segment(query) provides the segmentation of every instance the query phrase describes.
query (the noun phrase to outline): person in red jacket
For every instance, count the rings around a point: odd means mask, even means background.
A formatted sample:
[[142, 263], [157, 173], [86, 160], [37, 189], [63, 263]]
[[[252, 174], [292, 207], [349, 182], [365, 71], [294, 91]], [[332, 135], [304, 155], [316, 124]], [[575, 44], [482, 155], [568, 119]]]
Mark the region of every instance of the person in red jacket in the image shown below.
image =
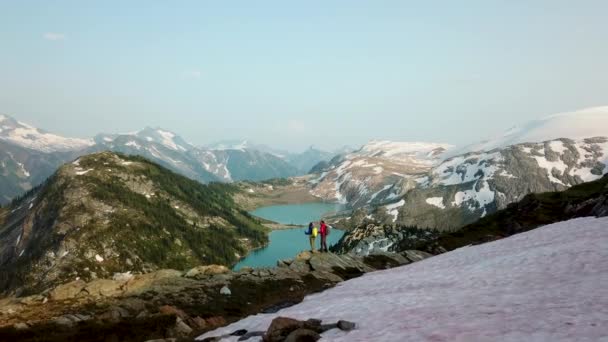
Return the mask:
[[327, 243], [326, 244], [326, 239], [328, 232], [327, 226], [323, 220], [321, 220], [320, 226], [319, 233], [321, 237], [321, 246], [320, 251], [323, 252], [328, 252]]

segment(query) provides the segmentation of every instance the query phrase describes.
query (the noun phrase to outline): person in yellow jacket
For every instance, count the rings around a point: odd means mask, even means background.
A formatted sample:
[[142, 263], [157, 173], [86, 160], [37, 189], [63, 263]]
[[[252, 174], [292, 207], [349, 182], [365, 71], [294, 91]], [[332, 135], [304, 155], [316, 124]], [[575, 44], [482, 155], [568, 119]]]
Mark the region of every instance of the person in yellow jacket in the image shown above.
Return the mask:
[[308, 228], [307, 232], [306, 230], [304, 234], [309, 235], [309, 239], [311, 248], [311, 252], [315, 252], [316, 251], [315, 244], [316, 237], [318, 234], [318, 228], [314, 226], [313, 222], [310, 222]]

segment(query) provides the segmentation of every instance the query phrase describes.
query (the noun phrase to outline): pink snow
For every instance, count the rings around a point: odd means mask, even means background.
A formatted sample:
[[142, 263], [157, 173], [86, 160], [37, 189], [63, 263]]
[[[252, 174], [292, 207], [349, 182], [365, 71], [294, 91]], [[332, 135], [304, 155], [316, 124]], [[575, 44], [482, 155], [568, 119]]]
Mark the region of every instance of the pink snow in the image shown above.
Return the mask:
[[[274, 317], [285, 316], [301, 319], [318, 318], [327, 323], [342, 319], [356, 322], [357, 328], [350, 332], [331, 330], [322, 335], [325, 341], [602, 341], [608, 341], [608, 217], [600, 218], [581, 218], [549, 225], [501, 240], [476, 246], [465, 247], [406, 266], [367, 274], [359, 278], [344, 282], [334, 288], [306, 297], [302, 303], [282, 310], [274, 314], [259, 314], [205, 334], [198, 338], [222, 335], [240, 329], [255, 331], [265, 330]], [[223, 341], [237, 341], [233, 338]]]

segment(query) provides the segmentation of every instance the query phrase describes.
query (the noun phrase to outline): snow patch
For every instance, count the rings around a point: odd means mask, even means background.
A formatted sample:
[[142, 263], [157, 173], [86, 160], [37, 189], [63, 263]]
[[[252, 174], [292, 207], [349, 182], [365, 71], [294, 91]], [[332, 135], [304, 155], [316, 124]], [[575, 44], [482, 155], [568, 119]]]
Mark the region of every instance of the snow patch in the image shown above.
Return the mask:
[[432, 197], [426, 199], [426, 203], [437, 207], [441, 209], [445, 209], [445, 206], [443, 202], [443, 198], [441, 197]]
[[[365, 274], [360, 277], [340, 283], [335, 287], [306, 297], [301, 303], [272, 313], [253, 315], [224, 327], [206, 333], [196, 339], [201, 340], [208, 337], [226, 335], [240, 329], [251, 331], [265, 331], [273, 319], [280, 316], [304, 320], [314, 317], [329, 323], [344, 320], [356, 322], [356, 329], [349, 332], [332, 329], [322, 334], [323, 340], [339, 342], [354, 341], [503, 341], [604, 341], [608, 336], [605, 323], [608, 319], [608, 273], [606, 267], [608, 263], [608, 217], [600, 218], [581, 218], [546, 226], [494, 242], [462, 248], [405, 266]], [[227, 336], [221, 341], [237, 341], [239, 336]]]

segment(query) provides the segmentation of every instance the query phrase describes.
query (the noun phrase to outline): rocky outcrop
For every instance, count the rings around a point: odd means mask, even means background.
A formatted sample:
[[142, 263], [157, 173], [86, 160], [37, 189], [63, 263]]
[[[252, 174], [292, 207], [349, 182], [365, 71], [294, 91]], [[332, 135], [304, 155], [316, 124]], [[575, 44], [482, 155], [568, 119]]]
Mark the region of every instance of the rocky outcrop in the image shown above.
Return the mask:
[[[439, 235], [438, 231], [425, 229], [419, 229], [412, 227], [398, 227], [393, 225], [367, 224], [347, 232], [333, 249], [335, 251], [339, 253], [347, 253], [362, 256], [378, 253], [385, 252], [401, 251], [413, 248], [419, 244], [436, 239]], [[406, 241], [410, 242], [408, 246], [404, 245]]]
[[45, 333], [48, 341], [70, 340], [96, 340], [86, 334], [92, 330], [116, 335], [118, 340], [137, 341], [170, 337], [193, 336], [255, 313], [276, 311], [299, 302], [308, 294], [326, 289], [344, 280], [356, 277], [371, 271], [404, 265], [413, 261], [405, 254], [383, 253], [373, 254], [366, 257], [328, 253], [314, 253], [304, 252], [290, 260], [281, 260], [277, 268], [245, 269], [235, 272], [215, 265], [196, 267], [186, 272], [171, 270], [163, 270], [116, 279], [98, 279], [88, 282], [79, 280], [60, 285], [51, 290], [27, 297], [11, 297], [0, 300], [0, 340], [9, 339], [25, 341]]

